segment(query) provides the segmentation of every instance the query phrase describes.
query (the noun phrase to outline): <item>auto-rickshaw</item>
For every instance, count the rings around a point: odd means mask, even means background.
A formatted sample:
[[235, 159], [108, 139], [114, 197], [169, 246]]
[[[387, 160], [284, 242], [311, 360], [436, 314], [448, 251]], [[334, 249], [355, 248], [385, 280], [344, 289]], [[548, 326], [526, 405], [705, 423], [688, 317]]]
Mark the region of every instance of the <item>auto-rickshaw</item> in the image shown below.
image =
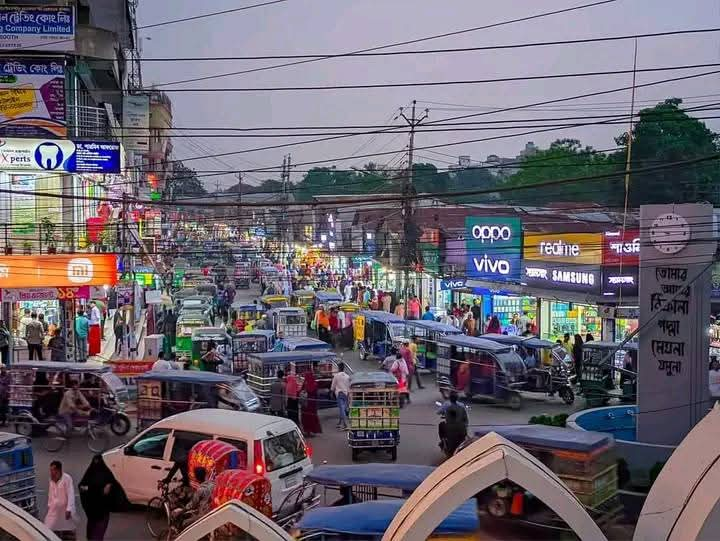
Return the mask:
[[197, 289], [185, 287], [179, 290], [173, 294], [173, 301], [178, 307], [181, 306], [183, 300], [190, 297], [196, 296], [198, 293]]
[[209, 283], [205, 283], [197, 284], [196, 288], [199, 295], [204, 295], [210, 298], [211, 300], [216, 298], [218, 289], [216, 284]]
[[329, 309], [329, 305], [333, 303], [339, 303], [343, 302], [344, 298], [341, 294], [334, 291], [328, 291], [322, 290], [316, 292], [314, 302], [314, 306], [313, 308], [316, 312], [322, 305]]
[[[476, 438], [494, 432], [523, 448], [555, 473], [564, 484], [585, 507], [590, 515], [601, 528], [611, 525], [623, 510], [618, 498], [618, 464], [614, 438], [610, 434], [539, 425], [504, 425], [484, 427], [475, 433]], [[525, 524], [535, 527], [545, 527], [554, 532], [568, 532], [569, 528], [553, 510], [516, 484], [506, 480], [492, 486], [477, 495], [478, 504], [487, 511], [488, 519], [514, 521], [520, 520]]]
[[443, 398], [448, 398], [450, 391], [455, 390], [467, 401], [477, 397], [507, 404], [515, 410], [522, 406], [522, 398], [520, 392], [525, 385], [526, 368], [520, 356], [509, 346], [485, 339], [463, 335], [442, 336], [438, 340], [437, 383]]
[[512, 346], [524, 361], [527, 369], [524, 387], [518, 389], [524, 392], [544, 393], [552, 397], [556, 394], [567, 404], [571, 405], [575, 398], [569, 378], [569, 369], [565, 363], [565, 350], [556, 343], [533, 336], [527, 337], [491, 333], [479, 337], [505, 345]]
[[405, 320], [401, 317], [391, 313], [375, 310], [362, 310], [355, 315], [362, 315], [365, 320], [365, 339], [359, 344], [360, 354], [362, 359], [368, 359], [371, 355], [381, 359], [389, 355], [391, 348], [396, 345], [403, 339], [405, 332]]
[[235, 286], [239, 289], [249, 289], [250, 283], [251, 272], [249, 263], [236, 263], [233, 275], [233, 279]]
[[194, 329], [202, 327], [209, 327], [211, 323], [210, 317], [207, 313], [195, 311], [187, 311], [179, 315], [176, 324], [176, 353], [178, 357], [184, 356], [191, 357], [192, 349], [192, 334]]
[[349, 411], [349, 419], [348, 444], [351, 448], [353, 462], [357, 460], [361, 451], [366, 450], [388, 450], [393, 461], [397, 460], [397, 448], [399, 444], [400, 424], [400, 403], [397, 378], [386, 372], [378, 371], [376, 372], [360, 372], [352, 375], [350, 380]]
[[456, 327], [435, 321], [425, 320], [406, 320], [406, 337], [410, 338], [414, 336], [417, 337], [417, 363], [419, 368], [432, 371], [436, 371], [437, 357], [437, 341], [440, 336], [462, 334], [462, 331]]
[[259, 399], [241, 376], [196, 371], [174, 370], [154, 370], [136, 377], [137, 389], [137, 427], [139, 431], [167, 416], [194, 409], [215, 408], [254, 412], [260, 408]]
[[314, 314], [314, 306], [315, 292], [311, 289], [301, 289], [291, 292], [291, 306], [302, 308], [306, 312], [309, 326]]
[[282, 342], [286, 351], [328, 351], [332, 349], [330, 344], [324, 341], [308, 336], [301, 337], [295, 337], [283, 338]]
[[240, 300], [232, 304], [230, 308], [230, 321], [234, 322], [241, 321], [252, 323], [258, 320], [262, 317], [264, 311], [258, 304], [241, 302]]
[[306, 336], [308, 328], [306, 313], [303, 308], [297, 307], [288, 307], [284, 308], [275, 308], [267, 311], [267, 317], [271, 324], [277, 336], [282, 335], [286, 337], [295, 336]]
[[187, 311], [193, 310], [197, 311], [204, 311], [208, 313], [212, 310], [212, 302], [211, 298], [205, 295], [201, 295], [188, 296], [181, 300], [180, 311]]
[[265, 295], [260, 298], [260, 302], [262, 306], [265, 310], [269, 310], [277, 308], [284, 308], [289, 307], [289, 298], [284, 295]]
[[246, 372], [248, 368], [248, 354], [257, 353], [262, 353], [271, 351], [274, 344], [275, 336], [274, 331], [259, 329], [258, 330], [238, 332], [231, 335], [232, 345], [232, 374], [242, 374]]
[[[29, 437], [33, 435], [33, 428], [42, 431], [55, 424], [59, 407], [65, 392], [74, 382], [78, 382], [78, 388], [94, 410], [106, 412], [109, 426], [115, 435], [125, 435], [130, 427], [130, 422], [124, 410], [128, 400], [128, 392], [124, 384], [111, 370], [111, 366], [93, 362], [75, 363], [44, 361], [27, 361], [12, 364], [8, 369], [11, 379], [9, 398], [9, 423], [14, 424], [15, 430], [18, 434]], [[89, 417], [79, 419], [78, 425], [88, 421]]]
[[269, 403], [271, 384], [276, 380], [278, 371], [283, 370], [286, 374], [293, 370], [300, 379], [306, 371], [312, 371], [318, 385], [318, 408], [325, 408], [336, 407], [336, 401], [331, 398], [330, 387], [334, 374], [338, 371], [337, 356], [333, 351], [294, 351], [292, 352], [275, 352], [248, 354], [248, 360], [249, 364], [247, 378], [249, 386], [260, 398], [265, 406]]
[[[637, 356], [638, 346], [637, 342], [629, 342], [622, 344], [613, 342], [591, 341], [583, 344], [583, 357], [580, 366], [580, 372], [577, 376], [577, 382], [588, 407], [606, 406], [611, 399], [616, 398], [623, 402], [634, 402], [636, 397], [636, 384]], [[625, 369], [626, 364], [633, 367], [633, 370]]]
[[0, 497], [14, 504], [32, 515], [37, 515], [36, 484], [36, 477], [34, 467], [33, 451], [30, 438], [11, 433], [0, 432], [0, 463], [2, 467], [0, 471]]
[[[192, 343], [191, 364], [190, 368], [195, 370], [210, 371], [230, 372], [231, 368], [230, 361], [232, 357], [232, 346], [230, 337], [224, 329], [213, 327], [200, 327], [193, 330], [191, 339]], [[223, 363], [213, 364], [209, 364], [203, 361], [203, 356], [208, 352], [210, 343], [214, 343], [217, 347], [217, 353], [224, 359]]]

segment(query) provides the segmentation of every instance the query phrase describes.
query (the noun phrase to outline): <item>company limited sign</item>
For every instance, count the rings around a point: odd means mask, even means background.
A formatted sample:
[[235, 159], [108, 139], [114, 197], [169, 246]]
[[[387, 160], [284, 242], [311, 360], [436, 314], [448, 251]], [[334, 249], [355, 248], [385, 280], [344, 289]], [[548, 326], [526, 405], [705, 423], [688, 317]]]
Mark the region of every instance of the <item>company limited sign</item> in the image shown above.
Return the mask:
[[466, 270], [468, 278], [500, 281], [519, 281], [521, 273], [522, 227], [520, 218], [496, 217], [489, 218], [470, 217], [466, 219], [466, 251], [467, 255]]
[[601, 276], [599, 267], [588, 265], [554, 265], [549, 263], [530, 261], [525, 261], [523, 265], [523, 282], [530, 286], [541, 287], [539, 288], [584, 292], [591, 294], [598, 294], [601, 289]]
[[52, 6], [44, 7], [22, 7], [0, 6], [0, 50], [6, 51], [19, 50], [42, 50], [47, 51], [70, 52], [75, 50], [75, 18], [73, 8]]
[[600, 265], [602, 257], [602, 235], [591, 233], [566, 233], [554, 234], [526, 233], [524, 237], [524, 244], [523, 259], [534, 261], [561, 262], [573, 264]]
[[603, 256], [602, 261], [603, 265], [617, 265], [638, 266], [639, 262], [640, 248], [640, 234], [639, 230], [626, 230], [625, 232], [619, 231], [606, 232], [603, 236]]
[[121, 166], [120, 144], [109, 142], [75, 142], [68, 140], [53, 140], [8, 138], [0, 140], [0, 170], [13, 171], [53, 171], [73, 173], [119, 173]]

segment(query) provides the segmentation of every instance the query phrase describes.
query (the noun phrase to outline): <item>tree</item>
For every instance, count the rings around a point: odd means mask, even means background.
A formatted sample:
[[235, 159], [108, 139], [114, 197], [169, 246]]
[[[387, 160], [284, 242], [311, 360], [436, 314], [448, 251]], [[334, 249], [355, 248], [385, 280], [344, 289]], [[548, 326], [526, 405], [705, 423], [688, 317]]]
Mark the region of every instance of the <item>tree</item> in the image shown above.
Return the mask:
[[170, 194], [173, 199], [180, 198], [207, 196], [207, 192], [202, 182], [198, 177], [196, 171], [186, 166], [180, 161], [176, 161], [173, 165], [173, 170], [166, 184], [166, 192]]
[[622, 197], [622, 176], [605, 179], [543, 187], [534, 190], [526, 188], [539, 183], [567, 178], [591, 176], [622, 170], [624, 166], [623, 156], [617, 154], [609, 155], [598, 153], [588, 146], [583, 147], [577, 139], [558, 139], [547, 148], [524, 158], [519, 166], [519, 171], [508, 178], [503, 186], [510, 187], [522, 187], [527, 189], [501, 193], [502, 198], [520, 204], [531, 204], [574, 201], [579, 202], [598, 201], [608, 205], [616, 204]]
[[340, 170], [333, 168], [322, 167], [314, 168], [307, 172], [301, 182], [295, 186], [297, 200], [308, 201], [314, 196], [321, 195], [354, 194], [381, 193], [388, 190], [391, 185], [389, 177], [373, 163], [368, 163], [361, 169]]
[[[718, 135], [710, 130], [704, 123], [690, 116], [680, 108], [682, 100], [673, 98], [641, 111], [632, 133], [631, 170], [709, 156], [718, 152]], [[629, 201], [631, 206], [654, 203], [687, 202], [709, 201], [715, 203], [719, 202], [717, 185], [719, 169], [717, 160], [692, 165], [675, 167], [644, 173], [632, 174], [630, 178]], [[627, 147], [627, 132], [615, 138], [616, 144]], [[624, 162], [626, 154], [624, 150], [621, 155]]]

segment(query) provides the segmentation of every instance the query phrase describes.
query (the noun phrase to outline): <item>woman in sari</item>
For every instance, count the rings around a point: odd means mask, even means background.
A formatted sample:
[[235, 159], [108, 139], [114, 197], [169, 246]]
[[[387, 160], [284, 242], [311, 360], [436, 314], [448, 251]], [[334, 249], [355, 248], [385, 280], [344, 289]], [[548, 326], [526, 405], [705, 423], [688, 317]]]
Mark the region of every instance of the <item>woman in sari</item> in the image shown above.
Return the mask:
[[322, 430], [318, 414], [318, 385], [311, 370], [304, 374], [304, 380], [303, 389], [306, 394], [306, 398], [302, 407], [301, 422], [302, 420], [302, 427], [306, 435], [310, 437], [316, 434], [322, 433]]

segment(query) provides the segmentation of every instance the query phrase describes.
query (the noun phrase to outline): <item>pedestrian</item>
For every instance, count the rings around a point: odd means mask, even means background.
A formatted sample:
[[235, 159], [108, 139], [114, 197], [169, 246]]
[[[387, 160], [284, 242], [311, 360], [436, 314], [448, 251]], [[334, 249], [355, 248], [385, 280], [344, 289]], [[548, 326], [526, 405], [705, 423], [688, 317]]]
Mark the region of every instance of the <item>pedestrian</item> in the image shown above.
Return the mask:
[[[398, 388], [407, 388], [407, 386], [409, 371], [406, 360], [399, 350], [395, 355], [395, 359], [391, 367], [390, 371], [398, 381]], [[409, 394], [408, 392], [407, 398], [408, 402], [410, 401]]]
[[347, 416], [349, 400], [350, 384], [350, 377], [345, 372], [345, 364], [341, 361], [338, 365], [338, 372], [335, 374], [331, 383], [331, 392], [335, 394], [337, 402], [339, 417], [337, 428], [344, 430], [348, 428], [348, 420]]
[[9, 350], [11, 334], [4, 321], [0, 320], [0, 364], [9, 365], [10, 361], [10, 348]]
[[575, 368], [575, 372], [578, 378], [580, 378], [582, 373], [583, 351], [583, 342], [582, 338], [580, 334], [575, 334], [573, 343], [572, 348], [572, 353], [574, 361]]
[[463, 322], [462, 327], [463, 332], [468, 336], [475, 336], [476, 325], [473, 317], [472, 312], [468, 312], [466, 317]]
[[9, 406], [9, 396], [11, 380], [11, 377], [7, 369], [5, 364], [0, 364], [0, 426], [6, 426], [7, 422], [7, 417]]
[[386, 372], [391, 372], [391, 369], [395, 361], [398, 350], [393, 346], [389, 351], [388, 355], [384, 359], [381, 364], [381, 369]]
[[278, 370], [275, 381], [272, 382], [270, 386], [270, 398], [269, 403], [271, 416], [272, 415], [283, 417], [285, 416], [286, 402], [286, 390], [284, 378], [284, 370]]
[[530, 320], [529, 314], [527, 310], [523, 310], [521, 315], [518, 320], [517, 324], [519, 332], [525, 332], [528, 328], [531, 323], [531, 318]]
[[435, 317], [432, 311], [431, 312], [431, 308], [429, 305], [425, 307], [425, 311], [421, 319], [423, 320], [430, 321], [435, 321]]
[[49, 328], [49, 323], [45, 321], [44, 313], [40, 312], [42, 313], [38, 313], [38, 320], [41, 324], [43, 326], [43, 330], [45, 334], [48, 334]]
[[297, 425], [300, 426], [299, 413], [299, 399], [300, 387], [296, 375], [291, 367], [291, 371], [286, 375], [285, 380], [286, 406], [287, 417]]
[[412, 295], [408, 304], [408, 319], [412, 320], [416, 320], [420, 319], [421, 305], [420, 301], [416, 295]]
[[110, 511], [119, 487], [111, 471], [105, 463], [101, 455], [97, 454], [92, 459], [79, 484], [80, 499], [87, 518], [86, 536], [88, 541], [103, 541], [109, 522]]
[[572, 343], [570, 335], [570, 333], [565, 333], [563, 337], [562, 344], [563, 348], [568, 352], [572, 352]]
[[383, 294], [382, 301], [382, 310], [389, 313], [391, 310], [392, 296], [388, 293], [387, 292]]
[[277, 339], [273, 345], [272, 352], [281, 352], [288, 351], [288, 348], [285, 342], [284, 337], [284, 331], [278, 331], [277, 335]]
[[56, 362], [64, 362], [67, 360], [66, 355], [66, 341], [62, 334], [62, 327], [56, 327], [53, 332], [53, 336], [49, 341], [48, 346], [51, 351], [51, 361]]
[[329, 315], [324, 304], [316, 314], [316, 325], [319, 339], [329, 344], [331, 344], [330, 324]]
[[474, 319], [475, 325], [476, 336], [482, 333], [481, 322], [482, 324], [482, 307], [480, 303], [480, 300], [476, 298], [473, 302], [473, 304], [470, 310]]
[[101, 350], [101, 316], [100, 311], [95, 301], [91, 301], [89, 305], [89, 320], [88, 324], [89, 328], [88, 333], [88, 355], [92, 356], [100, 354]]
[[322, 432], [322, 428], [320, 422], [318, 414], [318, 385], [311, 370], [307, 370], [304, 375], [303, 391], [304, 399], [301, 405], [302, 409], [301, 418], [303, 430], [307, 436], [311, 437]]
[[88, 351], [88, 342], [87, 344], [89, 325], [88, 320], [85, 316], [84, 310], [78, 309], [74, 324], [75, 333], [76, 353], [77, 362], [86, 362]]
[[533, 324], [528, 322], [522, 334], [523, 337], [530, 337], [534, 336], [533, 329]]
[[586, 332], [585, 343], [590, 342], [594, 340], [594, 336], [590, 333], [588, 332], [587, 334]]
[[25, 326], [25, 337], [28, 349], [29, 360], [37, 359], [43, 361], [43, 352], [42, 350], [44, 335], [44, 330], [42, 324], [38, 321], [36, 312], [31, 312], [31, 321]]
[[330, 342], [334, 349], [338, 347], [339, 341], [341, 326], [339, 314], [339, 310], [336, 308], [332, 308], [330, 312], [329, 318], [329, 322], [331, 342]]
[[122, 353], [123, 347], [127, 334], [127, 325], [125, 319], [125, 312], [118, 310], [115, 314], [113, 326], [115, 341], [115, 355], [117, 356]]
[[76, 540], [76, 522], [77, 518], [75, 502], [75, 493], [73, 481], [70, 475], [63, 472], [62, 463], [56, 460], [50, 463], [50, 478], [48, 494], [48, 509], [43, 523], [62, 540]]
[[413, 335], [409, 344], [408, 343], [408, 348], [411, 354], [411, 364], [410, 371], [411, 371], [410, 378], [414, 374], [418, 388], [423, 389], [424, 387], [421, 381], [418, 368], [418, 337], [415, 335]]
[[498, 318], [496, 315], [492, 315], [489, 323], [486, 330], [486, 333], [491, 334], [501, 334], [501, 326]]
[[400, 300], [396, 306], [395, 309], [394, 314], [402, 318], [405, 318], [405, 308], [404, 301], [405, 300], [401, 299]]

